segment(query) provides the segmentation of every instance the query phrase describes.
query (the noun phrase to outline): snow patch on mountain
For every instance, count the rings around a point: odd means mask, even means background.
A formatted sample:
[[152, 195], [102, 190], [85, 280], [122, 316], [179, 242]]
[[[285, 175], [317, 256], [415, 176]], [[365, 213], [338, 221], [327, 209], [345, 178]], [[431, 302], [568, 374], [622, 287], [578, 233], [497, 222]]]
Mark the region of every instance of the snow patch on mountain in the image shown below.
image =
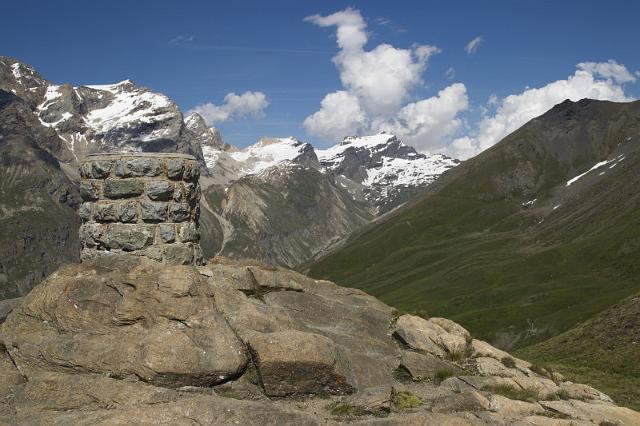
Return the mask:
[[[104, 107], [90, 111], [86, 116], [84, 121], [94, 132], [104, 134], [121, 127], [126, 127], [133, 122], [149, 124], [161, 122], [172, 117], [175, 113], [170, 109], [173, 104], [166, 96], [133, 86], [131, 81], [127, 80], [116, 84], [84, 86], [96, 90], [110, 93], [114, 98]], [[136, 140], [147, 141], [161, 138], [167, 134], [166, 129], [159, 128], [146, 133], [138, 134]]]
[[458, 163], [442, 154], [437, 154], [424, 158], [408, 159], [383, 157], [381, 166], [368, 169], [368, 176], [362, 183], [367, 186], [382, 185], [408, 185], [417, 186], [429, 184], [435, 180], [438, 176]]
[[[620, 155], [610, 160], [607, 160], [597, 163], [591, 168], [582, 174], [578, 175], [571, 179], [566, 182], [566, 187], [568, 187], [589, 173], [602, 167], [613, 162], [614, 164], [608, 168], [612, 169], [614, 167], [626, 157], [624, 155]], [[605, 173], [603, 172], [598, 175], [602, 175]]]
[[256, 174], [268, 168], [285, 163], [293, 162], [308, 150], [313, 148], [308, 144], [291, 137], [286, 138], [264, 138], [255, 144], [242, 150], [230, 153], [230, 156], [236, 161], [244, 165], [244, 170], [246, 174]]

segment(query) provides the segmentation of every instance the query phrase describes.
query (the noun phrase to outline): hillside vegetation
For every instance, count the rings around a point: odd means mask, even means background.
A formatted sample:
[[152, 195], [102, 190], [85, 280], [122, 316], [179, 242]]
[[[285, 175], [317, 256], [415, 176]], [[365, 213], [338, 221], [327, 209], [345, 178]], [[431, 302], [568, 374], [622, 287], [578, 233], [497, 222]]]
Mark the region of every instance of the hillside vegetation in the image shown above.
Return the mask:
[[519, 350], [519, 354], [532, 361], [538, 362], [562, 372], [572, 380], [589, 383], [610, 395], [618, 403], [640, 410], [640, 294], [635, 295], [616, 304], [594, 318], [582, 323], [562, 334], [539, 344]]
[[[623, 104], [584, 100], [576, 103], [566, 101], [539, 118], [533, 120], [478, 156], [447, 172], [417, 199], [351, 237], [340, 249], [306, 268], [312, 277], [330, 279], [343, 285], [361, 288], [403, 311], [422, 311], [429, 315], [450, 317], [480, 336], [506, 348], [520, 347], [551, 337], [596, 314], [640, 289], [640, 224], [638, 220], [640, 173], [640, 102]], [[594, 166], [603, 161], [608, 162], [589, 172]]]

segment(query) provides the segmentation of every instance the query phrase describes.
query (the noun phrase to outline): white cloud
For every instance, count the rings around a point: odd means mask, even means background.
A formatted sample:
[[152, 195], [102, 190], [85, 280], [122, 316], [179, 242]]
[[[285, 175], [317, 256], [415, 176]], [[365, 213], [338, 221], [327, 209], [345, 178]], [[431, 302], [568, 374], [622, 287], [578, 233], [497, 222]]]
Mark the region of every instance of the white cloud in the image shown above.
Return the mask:
[[196, 106], [187, 112], [189, 113], [196, 112], [202, 116], [209, 126], [230, 120], [234, 118], [242, 118], [249, 117], [260, 118], [264, 116], [264, 110], [269, 104], [265, 94], [258, 91], [247, 91], [240, 95], [233, 92], [226, 94], [223, 105], [216, 105], [212, 103], [204, 103]]
[[339, 140], [348, 135], [357, 134], [366, 128], [367, 117], [360, 105], [358, 98], [346, 91], [338, 91], [327, 95], [322, 100], [320, 110], [305, 119], [303, 124], [309, 132], [329, 140]]
[[483, 37], [481, 36], [477, 36], [468, 43], [465, 47], [466, 52], [471, 55], [471, 54], [475, 54], [480, 45], [483, 41]]
[[435, 148], [442, 147], [443, 142], [448, 141], [449, 136], [454, 134], [462, 127], [462, 121], [458, 116], [459, 112], [468, 109], [468, 99], [465, 86], [459, 82], [440, 91], [437, 96], [407, 104], [396, 115], [393, 119], [379, 126], [384, 130], [396, 134], [404, 141], [410, 144], [420, 151], [427, 151]]
[[446, 72], [445, 75], [447, 79], [451, 79], [455, 78], [456, 73], [455, 72], [455, 68], [453, 67], [449, 67]]
[[185, 44], [191, 43], [195, 40], [195, 36], [193, 35], [178, 35], [169, 41], [170, 44], [178, 46]]
[[[349, 8], [327, 16], [314, 15], [304, 19], [321, 27], [336, 27], [337, 42], [340, 50], [333, 60], [340, 73], [340, 78], [344, 89], [324, 96], [319, 110], [304, 121], [305, 128], [311, 133], [334, 141], [348, 135], [363, 133], [374, 133], [384, 129], [402, 135], [410, 139], [419, 135], [422, 139], [418, 145], [427, 150], [435, 139], [429, 132], [437, 133], [444, 140], [450, 136], [449, 130], [459, 127], [459, 122], [451, 123], [460, 111], [467, 108], [466, 89], [462, 84], [454, 85], [440, 92], [436, 97], [409, 103], [412, 91], [423, 84], [422, 75], [426, 69], [430, 58], [441, 51], [437, 46], [416, 44], [407, 49], [400, 48], [384, 43], [369, 50], [364, 49], [368, 39], [365, 22], [358, 10]], [[344, 116], [346, 111], [350, 111], [351, 116]], [[445, 104], [453, 101], [453, 107]], [[455, 94], [458, 98], [454, 100], [451, 94]], [[423, 144], [424, 139], [432, 142]], [[459, 101], [463, 94], [464, 102]]]
[[[588, 63], [578, 64], [576, 72], [565, 80], [558, 80], [540, 88], [525, 89], [522, 93], [508, 96], [500, 100], [492, 96], [486, 107], [497, 106], [494, 114], [484, 116], [471, 134], [454, 140], [448, 149], [448, 153], [459, 158], [467, 158], [488, 148], [532, 119], [544, 113], [557, 104], [567, 99], [575, 101], [585, 98], [623, 102], [634, 100], [626, 95], [621, 84], [628, 72], [625, 67], [614, 62], [599, 63]], [[617, 77], [615, 79], [610, 72], [615, 72]], [[609, 78], [602, 78], [607, 74]]]
[[351, 8], [323, 17], [317, 14], [304, 18], [304, 21], [313, 23], [321, 27], [338, 26], [337, 39], [339, 47], [345, 50], [358, 50], [362, 48], [367, 41], [366, 24], [359, 11]]
[[610, 78], [619, 83], [636, 82], [636, 77], [628, 71], [624, 65], [619, 64], [614, 60], [611, 59], [606, 62], [599, 63], [591, 62], [578, 63], [577, 68], [588, 72], [594, 75], [608, 79]]

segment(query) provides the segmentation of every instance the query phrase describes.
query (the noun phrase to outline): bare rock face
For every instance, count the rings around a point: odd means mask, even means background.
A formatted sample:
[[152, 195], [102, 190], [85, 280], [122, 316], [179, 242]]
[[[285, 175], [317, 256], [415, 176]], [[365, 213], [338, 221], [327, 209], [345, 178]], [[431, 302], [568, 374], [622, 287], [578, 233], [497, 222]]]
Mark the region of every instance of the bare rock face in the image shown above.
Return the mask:
[[167, 265], [130, 254], [110, 253], [73, 265], [61, 267], [15, 306], [0, 328], [0, 416], [9, 424], [85, 425], [172, 424], [315, 425], [341, 423], [395, 425], [510, 425], [590, 423], [639, 424], [640, 413], [614, 405], [610, 398], [589, 386], [574, 384], [472, 338], [462, 326], [442, 318], [425, 319], [408, 315], [395, 318], [393, 309], [365, 293], [254, 262], [235, 262], [219, 259], [205, 266]]
[[[349, 370], [347, 366], [340, 366], [340, 357], [336, 346], [331, 339], [317, 334], [294, 331], [256, 334], [248, 343], [255, 355], [255, 360], [265, 392], [269, 396], [282, 396], [298, 394], [316, 394], [320, 395], [349, 393], [353, 392], [353, 386], [348, 383]], [[340, 372], [341, 368], [345, 370], [346, 374]]]
[[88, 263], [66, 266], [55, 273], [42, 285], [32, 291], [18, 310], [7, 318], [4, 341], [15, 362], [24, 370], [38, 369], [61, 372], [99, 373], [122, 379], [134, 379], [169, 387], [213, 385], [238, 376], [246, 366], [248, 358], [243, 345], [223, 318], [214, 308], [213, 294], [205, 279], [193, 268], [181, 267], [160, 268], [155, 262], [131, 262], [110, 266], [106, 272], [104, 262]]

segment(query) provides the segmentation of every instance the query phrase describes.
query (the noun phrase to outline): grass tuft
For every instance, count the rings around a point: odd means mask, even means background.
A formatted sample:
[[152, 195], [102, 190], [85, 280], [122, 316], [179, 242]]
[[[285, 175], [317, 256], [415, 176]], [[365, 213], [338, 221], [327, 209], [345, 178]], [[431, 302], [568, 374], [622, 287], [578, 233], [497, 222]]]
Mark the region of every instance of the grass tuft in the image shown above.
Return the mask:
[[515, 388], [509, 385], [497, 385], [495, 386], [489, 386], [484, 388], [484, 389], [507, 398], [517, 400], [532, 402], [538, 401], [540, 397], [539, 393], [535, 390], [531, 389], [523, 389]]
[[399, 381], [404, 383], [412, 381], [413, 379], [411, 375], [407, 369], [401, 366], [398, 366], [397, 368], [393, 370], [392, 375], [395, 379]]
[[414, 394], [408, 391], [398, 391], [393, 394], [393, 402], [396, 408], [400, 410], [404, 410], [409, 409], [420, 407], [423, 403], [421, 399]]
[[459, 362], [465, 359], [465, 351], [454, 351], [449, 354], [450, 359], [455, 362]]
[[435, 373], [434, 378], [437, 382], [441, 382], [454, 375], [453, 371], [449, 369], [442, 369], [444, 370], [439, 370]]
[[509, 357], [503, 357], [501, 360], [502, 364], [506, 367], [511, 368], [515, 368], [516, 366], [515, 360], [513, 358]]
[[349, 418], [362, 416], [366, 414], [366, 411], [363, 407], [342, 402], [337, 402], [329, 406], [331, 414], [338, 417], [347, 417]]

